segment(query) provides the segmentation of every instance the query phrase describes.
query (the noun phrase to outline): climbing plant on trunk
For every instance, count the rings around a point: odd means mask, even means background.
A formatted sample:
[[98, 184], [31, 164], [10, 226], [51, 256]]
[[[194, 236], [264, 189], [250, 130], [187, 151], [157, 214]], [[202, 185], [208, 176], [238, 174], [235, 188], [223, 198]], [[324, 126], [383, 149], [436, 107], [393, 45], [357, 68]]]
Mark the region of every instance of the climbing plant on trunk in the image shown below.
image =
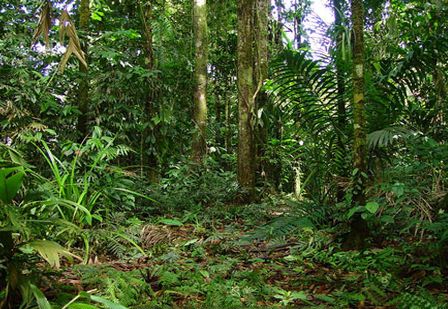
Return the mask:
[[[354, 125], [353, 148], [353, 202], [354, 206], [363, 206], [366, 202], [366, 192], [365, 192], [367, 177], [367, 145], [366, 122], [365, 100], [364, 77], [365, 66], [364, 55], [364, 10], [362, 0], [352, 0], [351, 10], [352, 14], [353, 34], [353, 66], [352, 70], [353, 86], [353, 121]], [[358, 212], [353, 218], [351, 222], [351, 238], [354, 246], [357, 247], [363, 246], [368, 230], [367, 224]]]
[[256, 155], [255, 127], [256, 121], [257, 103], [262, 104], [263, 98], [257, 99], [262, 91], [263, 83], [267, 76], [267, 34], [268, 2], [265, 0], [247, 0], [238, 2], [238, 24], [237, 22], [238, 36], [237, 50], [238, 58], [238, 97], [239, 113], [238, 148], [238, 180], [240, 185], [246, 192], [249, 199], [253, 197], [255, 189]]

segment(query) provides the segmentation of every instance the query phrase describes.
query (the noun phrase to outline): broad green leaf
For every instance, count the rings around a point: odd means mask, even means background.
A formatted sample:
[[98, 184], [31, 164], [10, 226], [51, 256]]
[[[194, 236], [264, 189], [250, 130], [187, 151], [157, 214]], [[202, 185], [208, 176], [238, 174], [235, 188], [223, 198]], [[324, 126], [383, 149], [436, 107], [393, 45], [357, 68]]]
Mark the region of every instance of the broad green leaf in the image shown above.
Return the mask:
[[32, 293], [36, 300], [37, 306], [38, 304], [39, 309], [50, 309], [52, 308], [50, 304], [45, 296], [41, 290], [36, 286], [32, 284], [29, 284], [30, 289]]
[[371, 214], [375, 214], [379, 208], [379, 204], [376, 202], [368, 202], [365, 207]]
[[300, 292], [293, 291], [291, 294], [292, 298], [294, 299], [303, 300], [307, 300], [307, 295], [302, 291], [298, 291]]
[[360, 206], [355, 206], [357, 207], [352, 207], [349, 211], [347, 216], [348, 216], [349, 219], [356, 213], [362, 210], [363, 208]]
[[386, 224], [390, 224], [395, 222], [395, 221], [394, 217], [393, 217], [389, 215], [382, 215], [381, 218], [381, 222]]
[[26, 244], [31, 247], [39, 253], [52, 267], [59, 268], [60, 266], [60, 255], [67, 257], [74, 257], [82, 261], [81, 258], [71, 253], [66, 249], [54, 242], [45, 240], [37, 240]]
[[0, 200], [7, 204], [11, 202], [14, 197], [15, 197], [21, 186], [23, 178], [25, 174], [23, 167], [20, 166], [16, 167], [0, 168]]

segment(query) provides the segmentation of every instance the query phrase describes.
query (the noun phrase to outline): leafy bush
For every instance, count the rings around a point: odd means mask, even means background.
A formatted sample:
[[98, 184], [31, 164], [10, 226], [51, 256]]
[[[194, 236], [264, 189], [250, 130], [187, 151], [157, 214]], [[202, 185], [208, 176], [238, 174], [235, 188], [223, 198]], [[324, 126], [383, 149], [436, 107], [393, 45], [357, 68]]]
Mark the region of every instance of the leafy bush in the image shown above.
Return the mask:
[[228, 172], [220, 170], [210, 164], [205, 166], [196, 168], [186, 163], [180, 163], [172, 166], [166, 174], [166, 178], [162, 179], [159, 186], [153, 188], [153, 194], [150, 196], [159, 203], [159, 210], [161, 213], [193, 209], [199, 205], [206, 206], [211, 204], [216, 205], [227, 203], [235, 199], [238, 192], [238, 186], [236, 180], [236, 175], [232, 172]]

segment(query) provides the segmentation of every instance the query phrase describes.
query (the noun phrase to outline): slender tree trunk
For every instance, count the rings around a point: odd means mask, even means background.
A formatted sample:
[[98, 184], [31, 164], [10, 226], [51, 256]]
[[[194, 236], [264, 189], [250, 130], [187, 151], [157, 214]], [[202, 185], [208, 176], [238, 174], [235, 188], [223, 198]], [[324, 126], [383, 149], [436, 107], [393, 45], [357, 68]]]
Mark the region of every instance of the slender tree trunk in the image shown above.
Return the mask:
[[[342, 53], [343, 35], [341, 29], [343, 26], [342, 17], [343, 11], [342, 4], [342, 0], [333, 0], [335, 23], [335, 35], [334, 39], [335, 45], [335, 61], [337, 80], [337, 90], [338, 94], [337, 109], [338, 112], [337, 117], [338, 132], [337, 133], [338, 137], [337, 144], [339, 154], [344, 154], [341, 159], [345, 158], [346, 148], [346, 142], [344, 137], [347, 125], [346, 106], [344, 98], [345, 89], [343, 57]], [[342, 159], [342, 162], [338, 162], [338, 176], [345, 177], [347, 173], [346, 172], [347, 167]], [[339, 202], [343, 201], [345, 193], [343, 186], [337, 186], [337, 201]]]
[[224, 105], [223, 104], [223, 94], [222, 92], [218, 90], [215, 95], [215, 110], [216, 120], [215, 118], [217, 128], [216, 129], [216, 133], [215, 140], [216, 144], [220, 147], [224, 147], [224, 140], [222, 132], [223, 122], [222, 118]]
[[238, 181], [241, 187], [247, 192], [248, 201], [254, 197], [255, 189], [255, 146], [254, 133], [255, 111], [255, 100], [254, 96], [256, 88], [254, 84], [254, 71], [253, 67], [254, 61], [254, 40], [253, 25], [255, 6], [255, 0], [242, 0], [238, 2], [238, 40], [237, 44], [238, 62], [238, 74], [237, 72], [238, 92], [239, 120], [238, 133]]
[[[88, 114], [89, 110], [89, 103], [90, 99], [89, 94], [89, 86], [88, 67], [80, 62], [79, 65], [79, 70], [81, 74], [81, 77], [78, 88], [78, 101], [80, 113], [78, 117], [77, 129], [81, 136], [81, 141], [87, 136], [88, 132], [88, 126], [89, 118]], [[80, 18], [79, 27], [81, 31], [87, 32], [89, 27], [90, 13], [89, 0], [81, 0], [80, 7], [79, 6], [80, 14]], [[85, 55], [86, 64], [88, 60], [88, 48], [87, 39], [83, 39], [82, 48]]]
[[444, 139], [445, 134], [443, 134], [443, 129], [446, 127], [443, 125], [445, 117], [445, 112], [446, 108], [444, 107], [444, 103], [446, 99], [447, 92], [447, 88], [445, 78], [442, 70], [439, 66], [436, 60], [434, 64], [434, 69], [432, 75], [434, 85], [435, 97], [435, 103], [434, 107], [437, 111], [431, 122], [434, 128], [434, 133], [436, 140], [441, 141], [440, 138]]
[[[284, 26], [282, 20], [284, 6], [282, 0], [276, 0], [275, 3], [277, 14], [277, 19], [274, 27], [271, 28], [271, 37], [274, 37], [273, 44], [273, 48], [274, 52], [280, 52], [284, 49], [282, 38], [282, 32]], [[274, 105], [270, 105], [269, 111], [270, 117], [273, 121], [269, 125], [268, 136], [281, 141], [282, 139], [282, 132], [283, 128], [282, 124], [281, 113], [278, 106]], [[276, 191], [280, 189], [281, 181], [281, 174], [282, 168], [280, 160], [277, 159], [275, 151], [273, 155], [275, 157], [274, 161], [267, 162], [266, 169], [267, 178], [270, 183]]]
[[[155, 103], [156, 95], [154, 81], [149, 77], [147, 86], [148, 88], [145, 106], [146, 117], [148, 124], [147, 128], [143, 132], [142, 154], [142, 166], [147, 165], [147, 177], [151, 183], [156, 183], [159, 179], [159, 171], [158, 166], [159, 164], [157, 156], [156, 145], [157, 125], [153, 123], [153, 118], [157, 113]], [[155, 63], [153, 43], [153, 34], [151, 22], [153, 18], [153, 9], [151, 1], [147, 1], [145, 9], [142, 5], [140, 1], [138, 3], [142, 20], [144, 40], [144, 47], [147, 66], [147, 71], [153, 71], [155, 67]]]
[[282, 18], [284, 6], [282, 0], [276, 0], [275, 3], [276, 8], [277, 12], [277, 19], [275, 27], [275, 32], [273, 33], [274, 41], [275, 45], [279, 47], [280, 51], [283, 47], [282, 34], [284, 24], [283, 26]]
[[335, 44], [336, 54], [335, 59], [337, 75], [337, 80], [338, 102], [338, 125], [340, 130], [344, 130], [346, 125], [346, 109], [345, 102], [343, 96], [345, 91], [344, 74], [342, 49], [343, 39], [343, 35], [341, 29], [343, 27], [342, 18], [343, 11], [342, 4], [342, 0], [333, 0], [334, 7], [335, 25], [336, 31]]
[[206, 153], [206, 136], [207, 114], [207, 103], [206, 99], [207, 93], [207, 28], [207, 13], [206, 0], [194, 0], [194, 9], [193, 20], [195, 47], [195, 58], [194, 81], [194, 123], [196, 128], [193, 140], [192, 151], [193, 149], [193, 160], [197, 163], [201, 163]]
[[[353, 47], [353, 105], [354, 127], [353, 154], [353, 165], [354, 169], [353, 186], [353, 202], [354, 206], [364, 206], [366, 202], [366, 195], [365, 191], [367, 178], [367, 145], [365, 106], [364, 81], [364, 40], [363, 33], [364, 23], [363, 0], [352, 0], [352, 12], [353, 34], [354, 38]], [[351, 224], [351, 241], [354, 247], [359, 248], [364, 246], [365, 240], [368, 235], [368, 227], [366, 221], [358, 214], [353, 217]]]
[[294, 40], [296, 44], [296, 48], [298, 49], [300, 48], [301, 40], [301, 26], [302, 16], [298, 16], [297, 13], [298, 7], [298, 0], [295, 0], [293, 6], [295, 11], [294, 14]]
[[223, 98], [225, 106], [225, 138], [224, 136], [225, 142], [224, 140], [226, 151], [228, 154], [232, 153], [232, 142], [231, 117], [231, 113], [232, 115], [231, 109], [232, 105], [231, 104], [230, 99], [227, 94], [227, 91], [224, 91], [224, 94]]
[[[254, 67], [255, 71], [254, 78], [254, 83], [256, 86], [256, 102], [255, 100], [256, 111], [263, 110], [265, 113], [268, 102], [267, 93], [262, 89], [264, 82], [268, 76], [268, 39], [269, 1], [265, 0], [257, 0], [256, 5], [254, 25], [255, 33], [255, 52]], [[259, 160], [257, 168], [259, 173], [267, 180], [267, 173], [269, 169], [267, 165], [268, 163], [265, 159], [267, 141], [268, 139], [268, 128], [270, 125], [268, 122], [269, 118], [262, 115], [263, 120], [257, 118], [256, 137], [257, 156]]]

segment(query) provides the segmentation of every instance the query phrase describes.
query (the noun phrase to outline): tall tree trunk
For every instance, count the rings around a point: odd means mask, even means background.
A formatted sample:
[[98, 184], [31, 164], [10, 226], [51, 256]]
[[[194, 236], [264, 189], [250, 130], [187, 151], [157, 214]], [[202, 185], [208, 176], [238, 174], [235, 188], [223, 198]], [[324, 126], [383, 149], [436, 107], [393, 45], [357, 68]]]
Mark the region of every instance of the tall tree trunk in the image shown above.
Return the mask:
[[194, 123], [196, 128], [193, 140], [192, 151], [193, 149], [193, 160], [197, 163], [201, 163], [206, 153], [206, 136], [207, 114], [207, 103], [206, 99], [207, 93], [207, 28], [207, 13], [206, 0], [193, 0], [194, 4], [193, 22], [195, 46], [195, 57], [194, 80]]
[[[365, 106], [364, 81], [364, 40], [363, 33], [364, 23], [363, 0], [352, 0], [352, 12], [353, 34], [354, 38], [353, 47], [353, 105], [354, 127], [353, 154], [353, 164], [354, 170], [353, 175], [353, 206], [364, 206], [366, 202], [366, 195], [365, 191], [367, 179], [367, 145]], [[357, 213], [351, 221], [351, 242], [356, 249], [364, 246], [366, 237], [368, 236], [368, 227], [366, 221]]]
[[274, 43], [279, 49], [279, 50], [283, 49], [283, 43], [282, 39], [283, 27], [284, 27], [282, 19], [283, 19], [283, 13], [284, 5], [282, 0], [275, 0], [275, 5], [277, 13], [277, 19], [274, 26], [272, 27], [275, 29], [273, 34], [272, 35], [274, 39]]
[[296, 46], [297, 50], [298, 49], [300, 48], [301, 40], [301, 26], [302, 16], [301, 16], [303, 13], [302, 11], [300, 16], [297, 14], [298, 8], [298, 0], [295, 0], [293, 5], [294, 11], [294, 16], [293, 20], [294, 26], [294, 39]]
[[[334, 39], [335, 51], [335, 61], [337, 80], [337, 91], [338, 95], [337, 108], [338, 113], [337, 114], [337, 133], [338, 137], [337, 142], [338, 151], [341, 155], [340, 162], [338, 162], [338, 176], [343, 177], [347, 175], [346, 171], [347, 167], [344, 160], [346, 152], [346, 148], [345, 133], [347, 124], [346, 113], [346, 106], [344, 96], [345, 90], [343, 56], [342, 52], [343, 36], [342, 30], [343, 24], [342, 18], [343, 14], [342, 0], [333, 0], [333, 4], [335, 21], [335, 35]], [[345, 194], [343, 186], [337, 185], [337, 195], [336, 197], [338, 202], [343, 201]]]
[[264, 80], [267, 76], [267, 58], [268, 52], [267, 48], [268, 34], [268, 12], [269, 4], [268, 0], [243, 0], [238, 2], [238, 40], [237, 44], [238, 62], [238, 100], [239, 110], [238, 145], [238, 180], [240, 185], [247, 194], [247, 201], [254, 199], [255, 187], [256, 161], [256, 145], [255, 141], [257, 98], [262, 90]]
[[[148, 78], [148, 84], [146, 85], [148, 88], [145, 106], [146, 119], [148, 123], [147, 127], [144, 131], [142, 141], [143, 141], [141, 149], [143, 159], [141, 164], [147, 166], [147, 176], [150, 182], [154, 183], [158, 182], [159, 176], [158, 162], [155, 137], [157, 134], [157, 125], [153, 123], [153, 118], [157, 113], [155, 103], [156, 95], [154, 82], [152, 78]], [[144, 8], [139, 0], [138, 3], [143, 27], [144, 47], [147, 66], [147, 70], [151, 72], [155, 69], [155, 63], [153, 43], [153, 34], [151, 22], [153, 18], [153, 7], [151, 1], [147, 1]]]
[[215, 141], [217, 146], [220, 147], [224, 147], [223, 127], [223, 119], [222, 119], [224, 103], [224, 91], [226, 90], [222, 91], [218, 90], [215, 94], [215, 118], [217, 129], [216, 127], [216, 132]]
[[434, 86], [435, 103], [434, 106], [437, 112], [436, 113], [431, 121], [434, 129], [434, 138], [439, 141], [443, 141], [445, 139], [445, 135], [443, 132], [445, 127], [444, 122], [445, 117], [445, 112], [446, 108], [444, 107], [447, 93], [447, 86], [443, 72], [436, 60], [434, 64], [434, 69], [432, 75]]
[[343, 11], [342, 4], [342, 0], [333, 0], [334, 9], [335, 25], [336, 34], [335, 39], [335, 48], [336, 50], [335, 55], [335, 59], [337, 75], [338, 106], [338, 125], [340, 130], [345, 129], [346, 123], [346, 109], [345, 102], [343, 96], [345, 91], [343, 57], [342, 53], [343, 35], [341, 29], [343, 26], [342, 17]]
[[255, 146], [254, 133], [255, 111], [255, 100], [254, 96], [256, 88], [254, 84], [254, 39], [253, 24], [256, 0], [242, 0], [238, 2], [238, 37], [237, 48], [238, 58], [237, 71], [239, 117], [238, 136], [238, 181], [241, 187], [246, 191], [248, 200], [254, 198], [255, 188]]
[[[225, 142], [224, 140], [226, 152], [229, 154], [232, 153], [232, 134], [231, 123], [232, 117], [231, 119], [232, 113], [231, 109], [232, 105], [231, 98], [230, 99], [226, 91], [224, 91], [224, 95], [223, 98], [225, 106], [225, 138], [224, 136]], [[227, 79], [226, 80], [226, 84], [228, 84]]]
[[[266, 0], [257, 0], [256, 4], [254, 25], [255, 33], [254, 39], [255, 47], [255, 52], [254, 67], [255, 71], [254, 78], [254, 83], [256, 86], [256, 99], [255, 104], [258, 117], [258, 110], [264, 110], [265, 113], [268, 102], [267, 93], [262, 89], [264, 82], [268, 76], [268, 39], [269, 35], [268, 31], [269, 9], [269, 2]], [[257, 156], [259, 160], [258, 165], [258, 171], [267, 181], [268, 163], [265, 159], [266, 148], [267, 144], [268, 136], [269, 119], [262, 114], [263, 122], [262, 119], [258, 119], [256, 129], [256, 140]]]
[[[88, 132], [88, 126], [89, 118], [88, 114], [89, 110], [89, 86], [88, 67], [80, 62], [79, 65], [79, 70], [81, 74], [81, 77], [78, 88], [78, 101], [80, 113], [78, 117], [77, 129], [81, 136], [81, 141], [87, 136]], [[90, 13], [89, 0], [81, 0], [79, 9], [80, 11], [80, 18], [79, 27], [81, 31], [86, 32], [88, 31], [90, 18]], [[83, 38], [82, 48], [85, 55], [86, 64], [88, 60], [87, 52], [88, 54], [88, 46], [86, 37]]]

